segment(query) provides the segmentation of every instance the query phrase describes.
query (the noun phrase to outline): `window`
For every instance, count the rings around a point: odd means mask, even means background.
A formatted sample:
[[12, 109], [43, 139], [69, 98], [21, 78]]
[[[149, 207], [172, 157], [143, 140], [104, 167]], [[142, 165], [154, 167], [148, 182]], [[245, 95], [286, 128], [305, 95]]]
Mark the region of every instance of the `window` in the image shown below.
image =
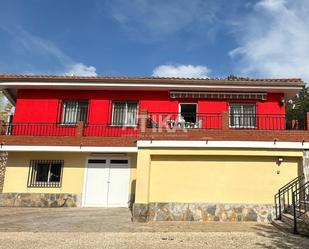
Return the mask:
[[255, 128], [256, 126], [256, 114], [255, 105], [253, 104], [230, 104], [230, 127], [235, 128]]
[[106, 162], [106, 160], [96, 159], [90, 159], [89, 158], [88, 163], [97, 164], [105, 164]]
[[138, 121], [137, 114], [138, 105], [137, 102], [124, 102], [116, 101], [118, 102], [113, 102], [112, 125], [121, 126], [136, 126]]
[[193, 103], [188, 103], [182, 104], [183, 103], [179, 104], [180, 114], [182, 118], [183, 118], [185, 122], [187, 122], [195, 124], [196, 122], [197, 108], [197, 104]]
[[28, 187], [61, 187], [61, 183], [63, 164], [64, 162], [61, 160], [31, 160], [30, 163], [28, 181]]
[[116, 159], [112, 160], [110, 160], [110, 163], [113, 164], [128, 164], [128, 160]]
[[75, 124], [80, 121], [84, 121], [85, 122], [87, 121], [88, 107], [88, 101], [75, 101], [70, 100], [68, 101], [64, 101], [63, 104], [63, 108], [62, 123], [65, 124]]

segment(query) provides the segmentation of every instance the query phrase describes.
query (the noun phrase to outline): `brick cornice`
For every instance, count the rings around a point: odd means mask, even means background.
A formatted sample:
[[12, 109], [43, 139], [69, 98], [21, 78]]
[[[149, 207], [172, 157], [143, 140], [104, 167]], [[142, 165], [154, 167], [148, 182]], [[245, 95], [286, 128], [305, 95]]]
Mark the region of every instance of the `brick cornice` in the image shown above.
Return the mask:
[[151, 128], [152, 129], [146, 129], [145, 132], [141, 132], [138, 137], [96, 137], [74, 136], [70, 137], [60, 136], [0, 136], [0, 145], [34, 145], [57, 146], [98, 146], [121, 147], [136, 147], [136, 140], [179, 140], [196, 141], [200, 140], [227, 141], [263, 141], [298, 142], [309, 142], [309, 131], [289, 130], [275, 130], [271, 131], [267, 130], [243, 130], [223, 129], [217, 130], [195, 129], [187, 129], [186, 132], [182, 130], [171, 131], [163, 130], [159, 131]]
[[275, 130], [271, 131], [267, 130], [235, 130], [231, 129], [213, 130], [194, 129], [190, 130], [189, 129], [185, 132], [181, 130], [177, 130], [173, 132], [165, 130], [158, 132], [152, 129], [147, 129], [145, 132], [140, 134], [139, 139], [150, 140], [186, 140], [190, 141], [201, 140], [226, 141], [270, 141], [293, 142], [309, 142], [309, 131], [289, 130]]
[[132, 147], [136, 146], [136, 142], [137, 138], [135, 137], [81, 137], [83, 136], [75, 137], [68, 137], [54, 136], [56, 137], [48, 136], [0, 136], [0, 146], [3, 145], [35, 145], [58, 146], [99, 146], [122, 147]]

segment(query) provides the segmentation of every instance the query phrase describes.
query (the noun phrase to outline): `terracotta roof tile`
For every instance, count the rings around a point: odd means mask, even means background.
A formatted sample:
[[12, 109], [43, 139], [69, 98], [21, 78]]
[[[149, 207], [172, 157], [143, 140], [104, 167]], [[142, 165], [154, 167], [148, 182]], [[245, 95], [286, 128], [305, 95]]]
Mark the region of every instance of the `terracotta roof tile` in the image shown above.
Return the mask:
[[10, 74], [0, 74], [0, 82], [17, 81], [30, 81], [38, 82], [42, 81], [51, 82], [86, 82], [111, 82], [115, 83], [119, 82], [124, 83], [131, 83], [135, 82], [142, 83], [159, 83], [196, 84], [206, 84], [243, 85], [269, 85], [267, 86], [276, 85], [282, 85], [303, 86], [304, 84], [303, 80], [299, 78], [253, 78], [230, 76], [226, 78], [190, 78], [168, 77], [144, 77], [138, 76], [134, 77], [120, 76], [77, 76], [55, 75], [32, 75]]

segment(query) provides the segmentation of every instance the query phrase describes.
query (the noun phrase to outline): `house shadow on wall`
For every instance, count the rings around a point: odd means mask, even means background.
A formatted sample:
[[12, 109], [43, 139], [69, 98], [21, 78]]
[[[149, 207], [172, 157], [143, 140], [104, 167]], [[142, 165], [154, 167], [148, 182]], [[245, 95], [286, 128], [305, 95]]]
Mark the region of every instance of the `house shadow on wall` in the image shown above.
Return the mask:
[[131, 212], [132, 215], [133, 213], [133, 206], [135, 202], [135, 196], [136, 184], [136, 180], [132, 180], [131, 185], [131, 190], [129, 202], [129, 208]]

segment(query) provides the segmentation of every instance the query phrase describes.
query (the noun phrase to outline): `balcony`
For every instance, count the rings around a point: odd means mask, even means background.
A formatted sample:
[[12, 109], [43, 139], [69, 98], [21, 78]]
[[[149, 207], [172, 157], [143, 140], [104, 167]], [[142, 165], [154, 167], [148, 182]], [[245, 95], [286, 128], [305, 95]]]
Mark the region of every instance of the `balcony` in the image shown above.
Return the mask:
[[66, 125], [51, 123], [3, 123], [1, 126], [0, 134], [2, 135], [9, 136], [76, 136], [77, 132], [77, 126], [76, 124], [72, 125]]
[[285, 115], [269, 115], [263, 114], [259, 115], [251, 114], [245, 114], [231, 115], [227, 112], [219, 113], [213, 113], [184, 114], [174, 113], [145, 113], [147, 120], [144, 131], [139, 134], [139, 140], [197, 140], [234, 141], [285, 141], [289, 142], [295, 141], [300, 142], [309, 141], [309, 132], [306, 125], [309, 121], [309, 114], [308, 112], [304, 122], [288, 121]]
[[179, 113], [171, 113], [161, 112], [155, 113], [149, 112], [147, 118], [147, 122], [146, 127], [149, 128], [172, 129], [222, 129], [222, 113], [187, 113], [183, 114]]
[[138, 120], [138, 125], [134, 126], [118, 126], [106, 124], [85, 124], [81, 122], [71, 125], [66, 124], [44, 123], [20, 123], [0, 124], [0, 143], [8, 145], [55, 145], [78, 146], [136, 146], [137, 139], [144, 140], [203, 140], [236, 141], [246, 140], [255, 141], [309, 141], [309, 132], [306, 124], [309, 120], [309, 115], [307, 115], [306, 122], [302, 123], [295, 122], [287, 122], [285, 115], [250, 115], [246, 114], [238, 115], [230, 115], [227, 113], [169, 113], [141, 111]]
[[[306, 124], [295, 121], [288, 121], [285, 115], [261, 114], [239, 114], [229, 115], [226, 113], [174, 113], [159, 112], [155, 113], [149, 112], [147, 118], [147, 128], [167, 129], [183, 130], [186, 129], [222, 129], [223, 126], [228, 124], [228, 128], [232, 130], [234, 129], [261, 130], [306, 130]], [[226, 122], [226, 115], [228, 115], [228, 122]]]
[[45, 123], [7, 123], [1, 125], [0, 135], [11, 136], [45, 136], [49, 137], [54, 136], [68, 137], [77, 136], [79, 130], [82, 126], [82, 136], [89, 137], [99, 137], [97, 136], [106, 137], [112, 137], [137, 136], [139, 132], [138, 127], [124, 127], [108, 125], [98, 124], [83, 124], [82, 122], [79, 124], [73, 124], [69, 125], [65, 124]]
[[0, 124], [0, 145], [30, 145], [61, 146], [92, 146], [125, 147], [129, 147], [136, 146], [136, 142], [139, 131], [138, 127], [122, 127], [103, 124], [84, 124], [82, 121], [76, 124], [72, 124], [40, 123], [16, 123], [6, 124], [4, 123]]
[[92, 124], [85, 124], [83, 128], [83, 136], [88, 137], [137, 137], [139, 133], [139, 129], [138, 126], [118, 126], [112, 125]]
[[243, 129], [266, 130], [305, 130], [306, 126], [305, 122], [299, 122], [295, 120], [293, 121], [287, 120], [286, 115], [261, 114], [236, 114], [232, 115], [229, 115], [229, 129]]

